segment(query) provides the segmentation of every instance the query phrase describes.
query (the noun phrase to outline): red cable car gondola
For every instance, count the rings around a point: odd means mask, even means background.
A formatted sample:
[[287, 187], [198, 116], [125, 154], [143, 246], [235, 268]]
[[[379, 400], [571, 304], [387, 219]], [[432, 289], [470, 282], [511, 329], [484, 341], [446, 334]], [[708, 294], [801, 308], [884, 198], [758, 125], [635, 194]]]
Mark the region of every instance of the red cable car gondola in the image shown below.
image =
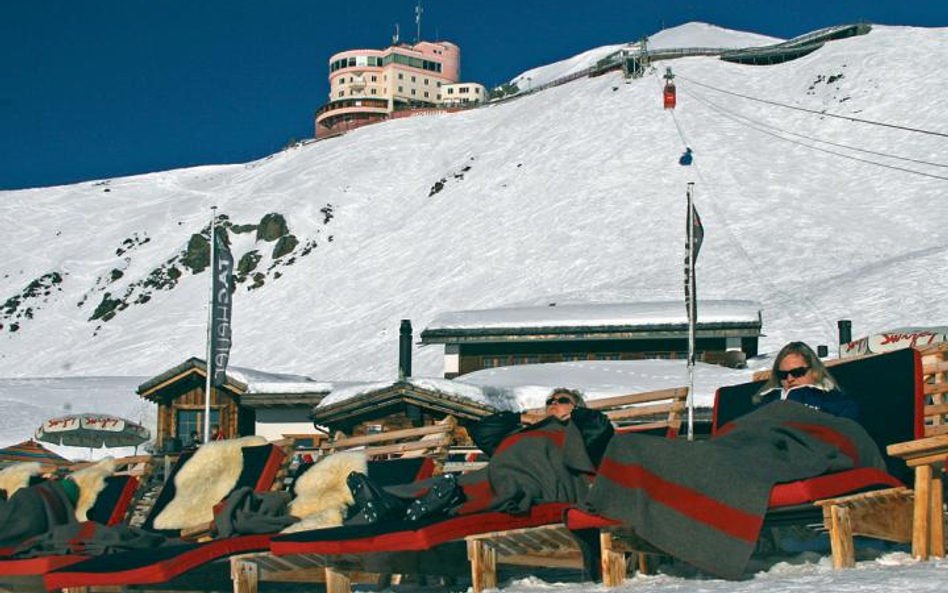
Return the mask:
[[666, 73], [663, 77], [666, 81], [663, 92], [664, 109], [675, 109], [676, 105], [676, 88], [673, 82], [674, 76], [670, 67], [666, 69]]

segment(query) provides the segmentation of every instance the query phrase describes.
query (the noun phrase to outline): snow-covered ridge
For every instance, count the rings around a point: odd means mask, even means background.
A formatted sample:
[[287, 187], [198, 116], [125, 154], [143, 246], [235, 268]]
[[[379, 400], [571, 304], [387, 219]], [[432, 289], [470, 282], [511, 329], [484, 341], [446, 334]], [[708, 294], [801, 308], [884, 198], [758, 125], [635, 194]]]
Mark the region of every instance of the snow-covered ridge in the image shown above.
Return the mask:
[[[702, 47], [735, 49], [762, 46], [780, 42], [780, 39], [754, 33], [732, 30], [701, 22], [691, 22], [663, 30], [647, 38], [650, 49], [665, 49]], [[591, 49], [570, 58], [529, 70], [513, 78], [511, 82], [516, 83], [521, 91], [528, 91], [557, 79], [582, 71], [595, 65], [600, 60], [623, 48], [640, 48], [640, 40], [630, 40], [629, 42], [603, 46]]]

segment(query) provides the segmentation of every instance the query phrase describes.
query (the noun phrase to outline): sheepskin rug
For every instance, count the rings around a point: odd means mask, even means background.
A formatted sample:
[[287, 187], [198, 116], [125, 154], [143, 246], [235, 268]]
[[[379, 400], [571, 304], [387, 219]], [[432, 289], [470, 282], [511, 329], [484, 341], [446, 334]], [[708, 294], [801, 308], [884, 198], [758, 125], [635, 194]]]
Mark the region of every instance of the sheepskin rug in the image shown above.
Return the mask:
[[353, 451], [336, 453], [327, 457], [307, 470], [297, 481], [295, 487], [296, 496], [290, 505], [290, 513], [302, 520], [283, 531], [290, 532], [338, 526], [342, 524], [346, 508], [354, 502], [346, 482], [348, 475], [353, 471], [367, 474], [367, 457], [363, 452]]
[[79, 488], [79, 497], [76, 504], [75, 514], [77, 521], [82, 522], [87, 520], [87, 514], [94, 504], [98, 496], [106, 485], [106, 478], [114, 474], [116, 465], [114, 458], [106, 457], [94, 464], [86, 467], [71, 474], [67, 477], [77, 484]]
[[15, 463], [1, 470], [0, 471], [0, 490], [5, 491], [8, 498], [12, 496], [18, 489], [28, 487], [31, 477], [41, 474], [41, 465], [37, 462], [22, 462]]
[[250, 436], [237, 439], [210, 442], [201, 446], [190, 460], [188, 460], [175, 477], [174, 482], [176, 490], [174, 497], [155, 519], [154, 528], [163, 530], [182, 529], [207, 523], [213, 520], [213, 507], [228, 495], [235, 486], [243, 468], [242, 447], [265, 445], [267, 440], [260, 436]]

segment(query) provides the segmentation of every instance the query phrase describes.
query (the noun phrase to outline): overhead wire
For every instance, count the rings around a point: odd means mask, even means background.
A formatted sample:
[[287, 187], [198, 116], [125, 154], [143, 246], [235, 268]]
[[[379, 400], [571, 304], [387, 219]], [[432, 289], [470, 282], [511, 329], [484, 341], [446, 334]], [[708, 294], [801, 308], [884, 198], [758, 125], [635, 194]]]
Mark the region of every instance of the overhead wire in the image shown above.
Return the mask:
[[692, 91], [687, 90], [683, 92], [707, 105], [755, 124], [776, 130], [782, 133], [806, 139], [819, 143], [855, 151], [913, 163], [942, 168], [948, 168], [948, 164], [934, 162], [897, 155], [885, 152], [872, 150], [826, 140], [787, 130], [775, 125], [760, 121], [722, 106]]
[[679, 74], [677, 77], [697, 85], [718, 92], [766, 104], [827, 117], [841, 119], [864, 124], [873, 125], [906, 131], [948, 138], [948, 133], [940, 132], [907, 126], [848, 116], [790, 105], [776, 101], [760, 98], [719, 88], [690, 78]]
[[[948, 176], [938, 175], [904, 167], [879, 162], [812, 145], [789, 138], [760, 127], [767, 124], [749, 123], [750, 119], [743, 116], [733, 114], [724, 108], [717, 106], [697, 95], [692, 91], [684, 91], [684, 93], [726, 118], [764, 134], [796, 145], [855, 161], [876, 166], [939, 180], [948, 181]], [[832, 143], [807, 137], [810, 140], [817, 142]], [[790, 132], [786, 132], [794, 135], [803, 136]]]

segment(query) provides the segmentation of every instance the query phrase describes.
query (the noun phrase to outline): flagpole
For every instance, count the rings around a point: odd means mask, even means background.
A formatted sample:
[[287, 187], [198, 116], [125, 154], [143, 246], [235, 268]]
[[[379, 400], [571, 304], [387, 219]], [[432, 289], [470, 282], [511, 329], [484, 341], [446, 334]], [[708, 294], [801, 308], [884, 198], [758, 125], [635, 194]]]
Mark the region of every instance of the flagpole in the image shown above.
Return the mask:
[[209, 263], [210, 279], [208, 310], [207, 333], [206, 377], [204, 410], [203, 443], [210, 443], [210, 416], [212, 389], [213, 366], [212, 353], [212, 333], [214, 306], [214, 279], [216, 272], [214, 268], [215, 262], [215, 240], [216, 206], [211, 206], [212, 213], [210, 227], [210, 259]]
[[688, 221], [687, 225], [688, 261], [688, 281], [690, 298], [688, 305], [688, 365], [689, 388], [687, 400], [687, 437], [689, 441], [694, 441], [694, 383], [696, 306], [694, 256], [694, 237], [693, 182], [689, 182], [687, 186], [687, 203]]

